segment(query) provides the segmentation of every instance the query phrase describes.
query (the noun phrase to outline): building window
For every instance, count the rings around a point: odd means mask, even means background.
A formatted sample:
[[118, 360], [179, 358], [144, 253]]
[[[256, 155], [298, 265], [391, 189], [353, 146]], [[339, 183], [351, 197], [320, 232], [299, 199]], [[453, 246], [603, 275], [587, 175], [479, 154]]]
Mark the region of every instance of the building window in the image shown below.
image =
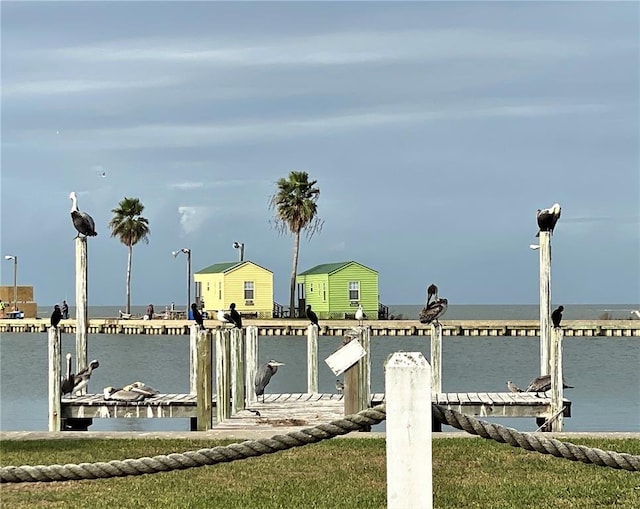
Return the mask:
[[360, 299], [360, 286], [359, 281], [351, 281], [348, 286], [349, 292], [349, 300], [352, 301], [359, 301]]
[[244, 284], [244, 297], [245, 301], [250, 301], [254, 300], [254, 282], [252, 281], [245, 281]]
[[218, 300], [222, 301], [222, 283], [220, 282], [218, 282], [218, 293], [219, 295]]
[[321, 287], [322, 289], [322, 298], [323, 302], [326, 302], [327, 297], [326, 292], [326, 283], [323, 282]]
[[312, 293], [313, 291], [313, 283], [309, 283], [309, 293]]

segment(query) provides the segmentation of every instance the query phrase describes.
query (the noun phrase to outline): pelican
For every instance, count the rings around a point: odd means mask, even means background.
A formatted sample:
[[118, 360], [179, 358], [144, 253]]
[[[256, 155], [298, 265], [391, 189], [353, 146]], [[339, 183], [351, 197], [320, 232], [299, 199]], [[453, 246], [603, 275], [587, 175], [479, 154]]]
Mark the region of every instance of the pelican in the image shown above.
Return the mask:
[[263, 404], [264, 402], [264, 391], [266, 387], [270, 381], [273, 375], [275, 375], [278, 370], [278, 367], [286, 364], [274, 360], [270, 360], [270, 361], [262, 365], [258, 370], [255, 377], [254, 385], [256, 396], [263, 395]]
[[59, 305], [57, 303], [54, 307], [54, 311], [52, 313], [50, 320], [51, 326], [57, 329], [57, 327], [62, 318], [62, 313]]
[[[551, 388], [551, 375], [542, 375], [532, 380], [529, 385], [524, 392], [530, 392], [543, 393], [549, 391]], [[574, 386], [567, 385], [563, 379], [563, 388], [574, 388]]]
[[555, 203], [550, 208], [541, 210], [542, 209], [537, 209], [537, 221], [539, 228], [539, 230], [535, 237], [539, 237], [540, 231], [548, 231], [552, 234], [556, 224], [560, 217], [561, 213], [561, 208], [559, 204]]
[[227, 321], [234, 324], [234, 326], [240, 329], [242, 328], [242, 319], [240, 313], [236, 309], [236, 304], [231, 302], [230, 307], [230, 312], [223, 315], [226, 320]]
[[77, 197], [75, 192], [71, 192], [69, 196], [72, 201], [71, 214], [73, 224], [78, 232], [76, 238], [82, 235], [85, 237], [92, 236], [96, 236], [95, 225], [93, 218], [88, 214], [79, 210], [77, 204]]
[[81, 370], [73, 376], [74, 382], [73, 388], [72, 390], [72, 394], [76, 394], [86, 387], [88, 383], [91, 376], [93, 370], [99, 368], [99, 362], [96, 360], [92, 360], [89, 365]]
[[507, 382], [507, 386], [510, 391], [510, 392], [515, 393], [523, 392], [522, 389], [521, 389], [514, 384], [511, 380], [508, 380]]
[[435, 284], [431, 284], [427, 289], [427, 298], [426, 305], [428, 306], [430, 302], [431, 298], [435, 296], [435, 300], [439, 299], [438, 298], [438, 288]]
[[197, 308], [197, 304], [192, 302], [191, 306], [192, 314], [194, 320], [201, 330], [205, 330], [205, 328], [202, 315]]
[[310, 321], [311, 324], [315, 325], [319, 328], [318, 318], [317, 315], [312, 309], [311, 305], [307, 305], [306, 310], [306, 316]]
[[448, 307], [448, 300], [445, 298], [438, 298], [429, 304], [424, 307], [420, 314], [419, 319], [420, 323], [425, 324], [434, 322], [438, 324], [438, 319], [444, 315]]
[[360, 326], [361, 326], [363, 321], [366, 317], [366, 316], [363, 310], [362, 305], [358, 305], [358, 309], [355, 314], [355, 319], [358, 320]]
[[123, 387], [122, 389], [128, 391], [135, 392], [141, 394], [146, 397], [152, 397], [160, 393], [157, 389], [144, 383], [140, 381], [136, 381]]
[[110, 400], [130, 402], [135, 402], [143, 400], [146, 396], [144, 394], [123, 388], [115, 388], [108, 386], [103, 389], [103, 398], [106, 400]]
[[61, 394], [63, 395], [72, 393], [74, 384], [74, 376], [71, 371], [72, 369], [72, 357], [70, 353], [67, 353], [66, 356], [67, 365], [66, 376], [62, 378], [61, 385]]
[[344, 384], [341, 380], [337, 379], [336, 382], [335, 386], [338, 393], [339, 394], [343, 394], [344, 390]]
[[562, 312], [564, 311], [564, 307], [561, 305], [556, 309], [552, 312], [551, 317], [554, 329], [555, 328], [560, 328], [560, 324], [562, 319]]

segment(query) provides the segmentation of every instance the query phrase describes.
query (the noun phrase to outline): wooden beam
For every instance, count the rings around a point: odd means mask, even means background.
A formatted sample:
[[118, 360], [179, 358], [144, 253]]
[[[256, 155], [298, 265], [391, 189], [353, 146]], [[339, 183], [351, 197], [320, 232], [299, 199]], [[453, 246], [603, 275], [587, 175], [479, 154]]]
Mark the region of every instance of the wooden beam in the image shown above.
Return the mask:
[[438, 323], [437, 324], [431, 323], [431, 342], [430, 347], [431, 357], [430, 361], [431, 369], [431, 388], [432, 392], [437, 394], [442, 392], [442, 325]]
[[307, 393], [318, 393], [318, 327], [314, 324], [310, 324], [307, 328]]
[[[88, 366], [87, 351], [88, 302], [88, 259], [87, 238], [78, 236], [75, 240], [76, 297], [76, 373]], [[88, 389], [84, 388], [82, 394], [86, 393]]]
[[245, 357], [243, 331], [242, 329], [234, 328], [230, 331], [230, 352], [231, 394], [231, 415], [235, 414], [240, 410], [245, 409]]
[[48, 429], [50, 432], [61, 431], [61, 343], [60, 330], [54, 327], [50, 327], [48, 333], [48, 396], [49, 400], [48, 409]]
[[547, 375], [550, 371], [550, 358], [551, 312], [551, 244], [550, 242], [551, 232], [542, 230], [539, 234], [540, 268], [539, 266], [540, 274], [539, 280], [540, 291], [540, 375]]
[[248, 326], [246, 329], [246, 333], [245, 337], [246, 341], [245, 346], [245, 377], [246, 381], [245, 386], [246, 387], [245, 394], [247, 404], [249, 405], [257, 402], [257, 398], [254, 385], [255, 377], [258, 367], [258, 328], [255, 326]]
[[563, 329], [553, 327], [551, 334], [551, 347], [550, 351], [551, 369], [551, 416], [556, 416], [552, 421], [550, 425], [550, 431], [555, 432], [561, 432], [563, 427], [563, 407], [564, 403], [563, 392], [562, 344], [563, 336]]
[[230, 331], [219, 329], [216, 333], [216, 350], [215, 354], [216, 358], [216, 422], [219, 423], [229, 418], [231, 414], [231, 400], [230, 402], [231, 380], [230, 351]]
[[212, 339], [211, 334], [207, 331], [198, 331], [197, 338], [197, 390], [197, 431], [203, 431], [211, 429], [212, 425], [212, 375], [211, 362], [212, 354], [211, 343]]

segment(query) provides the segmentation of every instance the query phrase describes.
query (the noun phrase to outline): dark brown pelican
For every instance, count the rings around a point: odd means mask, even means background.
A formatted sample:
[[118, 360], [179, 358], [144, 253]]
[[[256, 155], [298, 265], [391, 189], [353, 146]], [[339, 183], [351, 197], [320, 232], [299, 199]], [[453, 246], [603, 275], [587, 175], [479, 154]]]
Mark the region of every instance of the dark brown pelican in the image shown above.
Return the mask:
[[435, 300], [425, 306], [421, 312], [419, 318], [420, 323], [424, 324], [433, 323], [431, 322], [439, 323], [437, 320], [445, 314], [448, 306], [448, 300], [445, 298], [437, 298]]
[[146, 397], [151, 397], [156, 395], [160, 393], [158, 390], [144, 383], [144, 382], [137, 381], [123, 387], [122, 389], [127, 391], [136, 392]]
[[95, 225], [93, 218], [88, 214], [79, 210], [77, 204], [77, 197], [75, 192], [71, 192], [69, 196], [72, 201], [71, 216], [73, 224], [78, 232], [77, 238], [82, 234], [86, 237], [91, 236], [96, 236]]
[[436, 301], [438, 298], [438, 288], [435, 284], [431, 284], [427, 289], [427, 298], [426, 305], [428, 306], [431, 300], [434, 296]]
[[89, 365], [81, 370], [76, 374], [73, 377], [74, 382], [72, 391], [72, 395], [76, 394], [87, 386], [93, 370], [99, 368], [99, 362], [96, 360], [92, 360]]
[[539, 236], [540, 231], [548, 231], [552, 233], [559, 218], [561, 214], [561, 209], [560, 204], [556, 203], [551, 207], [543, 210], [539, 209], [537, 211], [537, 221], [539, 228], [539, 230], [535, 237]]
[[[543, 393], [549, 391], [551, 388], [551, 375], [542, 375], [532, 380], [529, 385], [524, 392], [530, 392]], [[573, 388], [573, 386], [567, 385], [563, 379], [563, 388]]]
[[66, 376], [62, 378], [61, 385], [61, 394], [64, 395], [72, 393], [74, 385], [74, 376], [71, 371], [72, 369], [72, 357], [70, 353], [66, 353], [66, 358], [67, 364], [66, 369]]
[[551, 317], [554, 329], [555, 328], [559, 328], [561, 323], [562, 317], [562, 312], [564, 311], [564, 307], [561, 305], [556, 309], [552, 312]]
[[104, 388], [103, 393], [103, 398], [106, 400], [110, 400], [130, 402], [134, 402], [141, 401], [147, 397], [144, 394], [123, 388], [114, 388], [110, 386]]

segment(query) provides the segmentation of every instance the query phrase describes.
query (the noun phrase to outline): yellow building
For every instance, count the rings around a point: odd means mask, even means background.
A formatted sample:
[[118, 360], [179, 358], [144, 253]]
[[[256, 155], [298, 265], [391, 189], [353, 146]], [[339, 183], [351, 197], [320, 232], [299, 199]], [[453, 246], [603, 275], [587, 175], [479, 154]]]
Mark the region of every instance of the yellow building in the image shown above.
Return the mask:
[[228, 262], [214, 264], [199, 271], [194, 274], [194, 281], [200, 284], [200, 294], [203, 301], [203, 309], [208, 312], [210, 317], [215, 318], [216, 311], [220, 309], [228, 310], [231, 303], [235, 303], [238, 311], [245, 316], [253, 316], [261, 318], [272, 318], [274, 305], [273, 296], [273, 272], [250, 261]]

